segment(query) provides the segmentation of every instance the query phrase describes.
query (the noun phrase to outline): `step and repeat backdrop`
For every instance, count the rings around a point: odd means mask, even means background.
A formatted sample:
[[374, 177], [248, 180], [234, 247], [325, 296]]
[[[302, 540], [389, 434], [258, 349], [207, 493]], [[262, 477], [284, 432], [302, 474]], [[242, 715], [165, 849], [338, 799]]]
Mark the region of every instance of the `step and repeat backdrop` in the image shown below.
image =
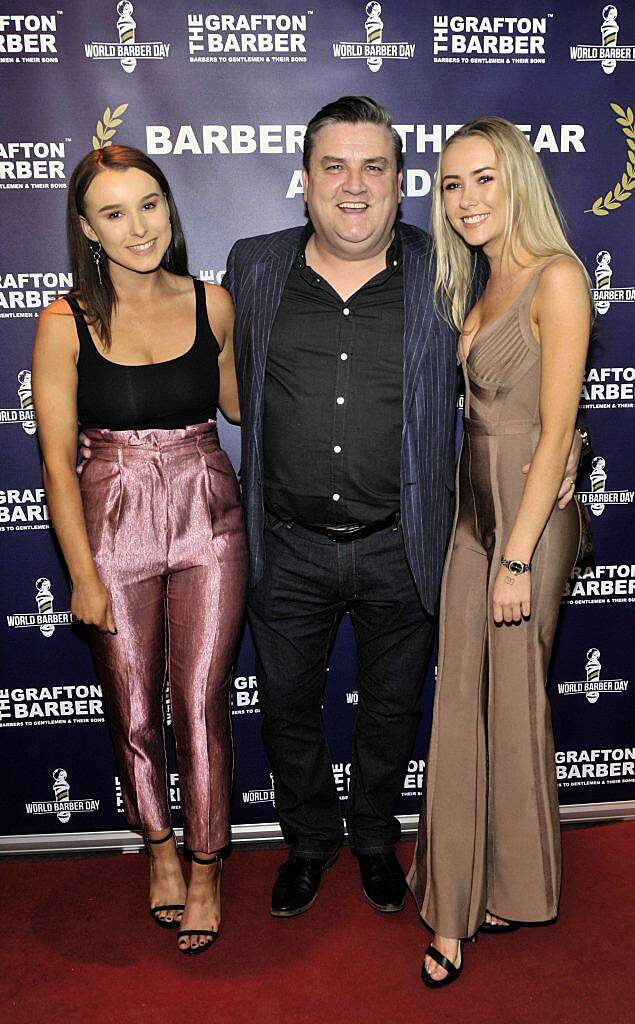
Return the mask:
[[[70, 287], [64, 229], [67, 182], [75, 164], [89, 149], [119, 143], [139, 146], [157, 160], [172, 184], [186, 230], [193, 275], [221, 283], [228, 251], [235, 239], [304, 222], [300, 151], [306, 122], [323, 104], [343, 94], [367, 93], [391, 109], [405, 146], [403, 219], [424, 227], [428, 222], [431, 179], [441, 144], [462, 123], [482, 113], [496, 113], [517, 122], [543, 160], [569, 224], [571, 237], [596, 287], [598, 331], [581, 397], [594, 451], [578, 481], [579, 499], [589, 519], [595, 543], [595, 561], [577, 567], [566, 587], [550, 683], [556, 739], [556, 764], [563, 817], [624, 814], [635, 809], [635, 512], [633, 323], [635, 319], [635, 115], [635, 11], [632, 5], [531, 0], [495, 2], [321, 0], [241, 3], [179, 0], [162, 5], [148, 0], [7, 0], [0, 4], [0, 213], [0, 550], [3, 568], [0, 619], [0, 749], [2, 753], [2, 849], [41, 849], [108, 841], [125, 827], [120, 792], [98, 685], [83, 634], [71, 621], [68, 581], [51, 531], [42, 483], [29, 366], [38, 311]], [[276, 817], [269, 769], [260, 739], [258, 685], [250, 636], [245, 635], [233, 678], [232, 699], [236, 752], [233, 816], [237, 836], [274, 834]], [[345, 618], [331, 657], [325, 703], [336, 784], [344, 801], [348, 784], [351, 728], [357, 701], [353, 636]], [[420, 734], [404, 784], [401, 812], [407, 819], [419, 810], [434, 676], [431, 665]], [[178, 768], [171, 751], [169, 685], [165, 685], [165, 718], [170, 754], [169, 788], [176, 826], [180, 824]], [[237, 464], [238, 430], [222, 423], [222, 440]]]

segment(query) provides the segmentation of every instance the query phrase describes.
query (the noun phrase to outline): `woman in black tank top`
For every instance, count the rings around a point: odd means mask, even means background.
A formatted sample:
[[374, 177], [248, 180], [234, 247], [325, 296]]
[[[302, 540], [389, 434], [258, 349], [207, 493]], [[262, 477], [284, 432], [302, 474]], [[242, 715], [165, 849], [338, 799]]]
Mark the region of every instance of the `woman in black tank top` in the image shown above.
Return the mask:
[[[150, 855], [150, 912], [160, 926], [179, 929], [178, 948], [189, 955], [209, 949], [219, 929], [221, 852], [229, 842], [232, 759], [229, 702], [232, 664], [244, 613], [247, 555], [238, 483], [230, 461], [220, 447], [215, 422], [217, 404], [234, 421], [239, 415], [232, 342], [233, 308], [228, 292], [188, 277], [185, 241], [170, 187], [157, 165], [137, 149], [114, 146], [88, 154], [73, 172], [68, 191], [68, 228], [74, 291], [42, 312], [33, 349], [33, 383], [47, 500], [72, 583], [71, 608], [77, 619], [89, 625], [90, 641], [104, 695], [129, 827], [142, 832]], [[185, 885], [170, 819], [166, 777], [162, 693], [167, 673], [179, 767], [184, 839], [193, 860], [189, 885]], [[78, 482], [75, 469], [78, 422], [92, 453]]]

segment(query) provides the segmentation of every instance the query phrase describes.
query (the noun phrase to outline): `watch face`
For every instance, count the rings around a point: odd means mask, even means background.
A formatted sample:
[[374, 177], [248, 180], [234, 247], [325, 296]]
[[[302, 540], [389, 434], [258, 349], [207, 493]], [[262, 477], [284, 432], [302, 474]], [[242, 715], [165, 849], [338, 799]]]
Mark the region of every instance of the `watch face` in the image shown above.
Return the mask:
[[510, 572], [515, 575], [519, 575], [523, 573], [524, 569], [524, 565], [521, 561], [515, 560], [510, 560], [508, 567]]

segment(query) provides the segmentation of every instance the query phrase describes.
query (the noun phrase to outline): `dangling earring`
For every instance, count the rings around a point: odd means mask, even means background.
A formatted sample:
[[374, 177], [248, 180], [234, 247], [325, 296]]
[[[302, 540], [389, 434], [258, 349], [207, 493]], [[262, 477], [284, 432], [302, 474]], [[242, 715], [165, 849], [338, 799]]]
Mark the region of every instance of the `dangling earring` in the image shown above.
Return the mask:
[[101, 243], [99, 241], [95, 247], [93, 242], [90, 246], [91, 250], [91, 254], [97, 270], [100, 285], [102, 285], [101, 266], [103, 251]]

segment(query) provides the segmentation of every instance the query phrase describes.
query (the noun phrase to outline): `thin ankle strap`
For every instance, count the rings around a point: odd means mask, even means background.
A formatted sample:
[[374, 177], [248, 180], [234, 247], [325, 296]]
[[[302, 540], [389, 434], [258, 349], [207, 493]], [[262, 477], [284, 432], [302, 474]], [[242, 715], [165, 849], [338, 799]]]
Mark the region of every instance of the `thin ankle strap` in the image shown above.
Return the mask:
[[161, 838], [157, 839], [152, 839], [147, 834], [143, 835], [146, 842], [152, 845], [158, 845], [162, 844], [175, 837], [175, 833], [171, 827], [167, 835]]
[[216, 863], [222, 862], [222, 856], [218, 853], [213, 855], [207, 859], [200, 858], [196, 853], [192, 853], [192, 860], [198, 864], [203, 865], [210, 865]]

